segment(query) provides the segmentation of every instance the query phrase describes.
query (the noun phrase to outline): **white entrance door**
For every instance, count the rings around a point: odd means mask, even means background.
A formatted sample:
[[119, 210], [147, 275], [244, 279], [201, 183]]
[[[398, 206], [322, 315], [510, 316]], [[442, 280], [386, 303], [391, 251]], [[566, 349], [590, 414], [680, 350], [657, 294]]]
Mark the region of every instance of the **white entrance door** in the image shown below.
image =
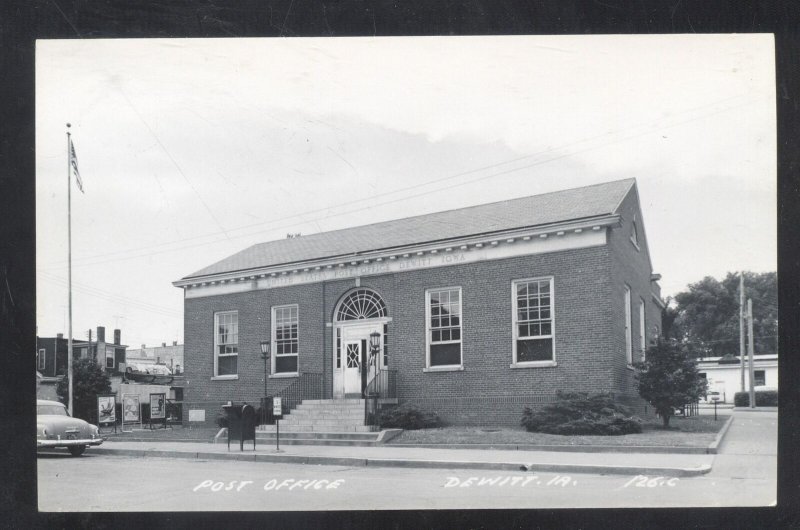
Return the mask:
[[362, 392], [361, 385], [362, 379], [361, 375], [362, 357], [361, 353], [362, 341], [345, 341], [344, 346], [344, 389], [346, 397], [353, 395], [360, 397]]

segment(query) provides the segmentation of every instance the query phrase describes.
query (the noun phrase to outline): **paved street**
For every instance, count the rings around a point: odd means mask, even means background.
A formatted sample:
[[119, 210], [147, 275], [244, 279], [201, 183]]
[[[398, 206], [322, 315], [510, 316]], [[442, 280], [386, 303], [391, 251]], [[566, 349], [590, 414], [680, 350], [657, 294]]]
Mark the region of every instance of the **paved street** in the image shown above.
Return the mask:
[[777, 412], [740, 412], [736, 417], [709, 474], [678, 479], [616, 475], [540, 473], [486, 470], [355, 467], [260, 463], [236, 461], [129, 457], [87, 453], [83, 458], [71, 458], [63, 454], [41, 455], [38, 460], [39, 508], [44, 511], [342, 510], [385, 509], [620, 507], [766, 506], [776, 499], [777, 449]]

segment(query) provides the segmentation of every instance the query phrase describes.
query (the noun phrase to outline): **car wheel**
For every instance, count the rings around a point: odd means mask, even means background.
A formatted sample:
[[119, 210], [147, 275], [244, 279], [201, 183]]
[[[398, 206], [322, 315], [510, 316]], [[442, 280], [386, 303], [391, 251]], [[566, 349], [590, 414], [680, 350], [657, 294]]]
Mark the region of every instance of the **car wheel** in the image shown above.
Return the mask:
[[80, 446], [74, 446], [68, 447], [68, 449], [72, 456], [75, 457], [81, 456], [84, 452], [87, 446], [83, 445], [78, 445]]

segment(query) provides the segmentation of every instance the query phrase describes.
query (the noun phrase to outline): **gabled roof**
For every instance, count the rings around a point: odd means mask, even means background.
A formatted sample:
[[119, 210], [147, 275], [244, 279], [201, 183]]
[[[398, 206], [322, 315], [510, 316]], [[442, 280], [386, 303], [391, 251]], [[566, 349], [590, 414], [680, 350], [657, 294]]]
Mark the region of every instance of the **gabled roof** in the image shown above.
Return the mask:
[[626, 179], [577, 188], [388, 221], [372, 224], [257, 244], [189, 275], [185, 279], [334, 257], [458, 238], [590, 218], [614, 214], [625, 196], [635, 184], [635, 179]]

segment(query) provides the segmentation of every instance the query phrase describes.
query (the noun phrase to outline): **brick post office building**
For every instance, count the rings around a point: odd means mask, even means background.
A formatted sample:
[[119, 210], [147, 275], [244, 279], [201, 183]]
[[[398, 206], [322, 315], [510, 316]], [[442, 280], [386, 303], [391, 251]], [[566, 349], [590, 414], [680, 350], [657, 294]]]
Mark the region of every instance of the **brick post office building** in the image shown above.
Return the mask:
[[268, 394], [278, 394], [293, 385], [312, 397], [337, 400], [360, 396], [377, 383], [387, 401], [412, 402], [454, 424], [517, 424], [523, 408], [552, 401], [557, 391], [613, 392], [622, 400], [639, 407], [632, 365], [660, 333], [662, 300], [650, 259], [635, 179], [631, 179], [258, 244], [174, 282], [185, 293], [186, 402], [206, 412], [206, 421], [212, 420], [223, 401], [256, 403], [264, 393], [265, 366], [259, 351], [262, 340], [271, 342]]

